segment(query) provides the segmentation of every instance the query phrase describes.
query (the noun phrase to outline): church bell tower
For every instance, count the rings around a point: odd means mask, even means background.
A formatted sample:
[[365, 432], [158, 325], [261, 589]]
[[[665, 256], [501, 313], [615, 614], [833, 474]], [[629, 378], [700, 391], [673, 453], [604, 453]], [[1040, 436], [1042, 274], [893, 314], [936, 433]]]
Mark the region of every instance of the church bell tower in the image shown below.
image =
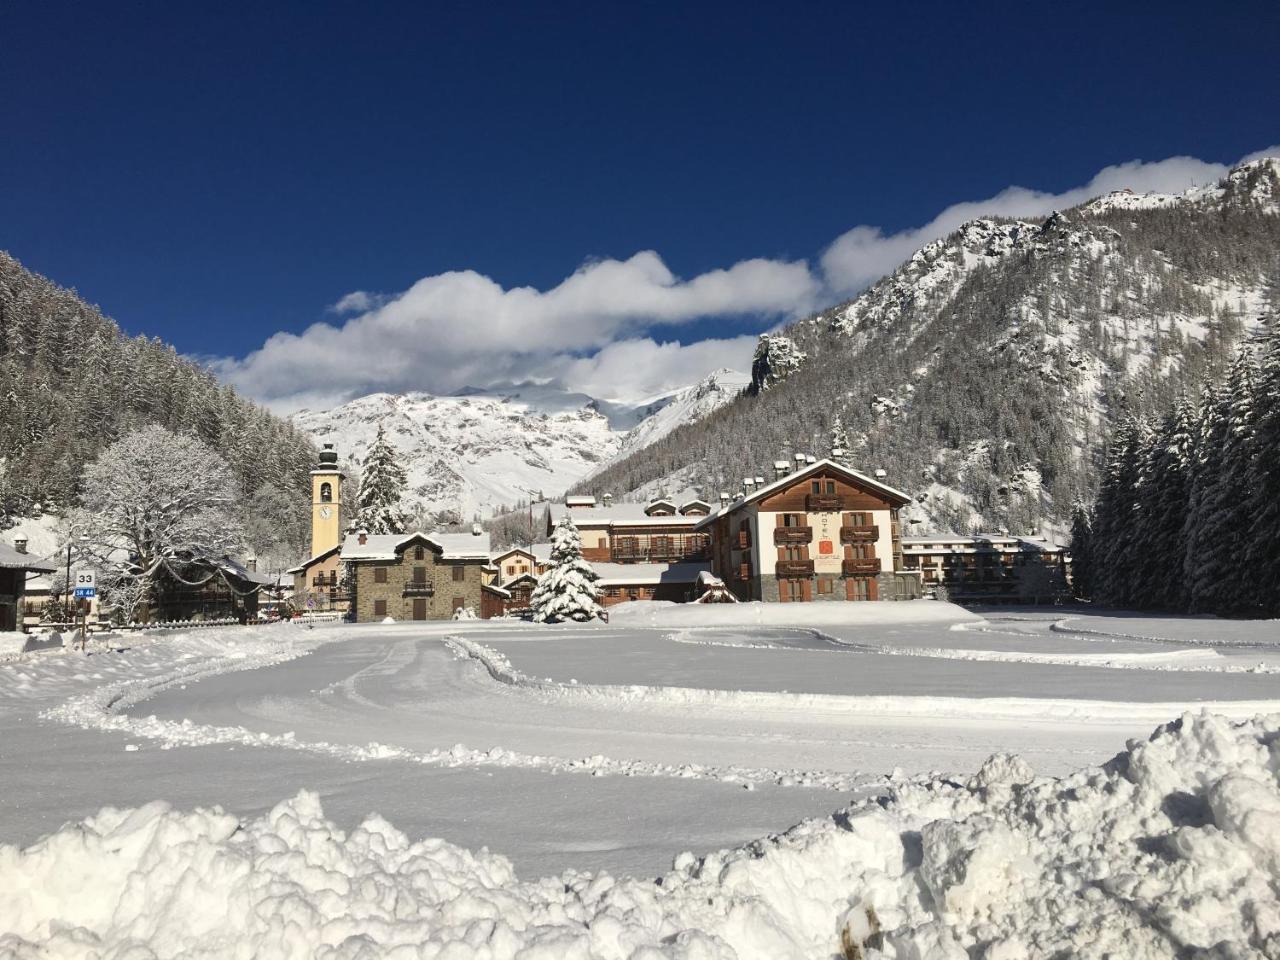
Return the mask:
[[339, 545], [342, 530], [340, 492], [343, 475], [338, 466], [336, 452], [332, 443], [325, 443], [319, 455], [319, 464], [310, 472], [312, 480], [312, 533], [311, 556], [315, 557]]

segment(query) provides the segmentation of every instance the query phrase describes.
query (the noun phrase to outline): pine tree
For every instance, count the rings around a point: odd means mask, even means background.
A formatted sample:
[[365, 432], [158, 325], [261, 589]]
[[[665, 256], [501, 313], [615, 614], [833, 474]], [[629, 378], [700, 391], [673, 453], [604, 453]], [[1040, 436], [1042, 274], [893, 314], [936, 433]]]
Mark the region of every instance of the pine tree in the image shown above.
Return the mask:
[[1226, 613], [1246, 602], [1238, 547], [1249, 529], [1248, 487], [1253, 451], [1253, 354], [1247, 346], [1240, 349], [1223, 386], [1212, 394], [1212, 402], [1201, 407], [1202, 426], [1192, 478], [1185, 565], [1191, 612]]
[[1147, 428], [1133, 416], [1127, 414], [1117, 426], [1111, 440], [1100, 486], [1095, 512], [1090, 562], [1095, 598], [1111, 605], [1126, 605], [1136, 593], [1134, 574], [1130, 564], [1134, 551], [1135, 528], [1143, 451], [1148, 433]]
[[1071, 530], [1072, 588], [1074, 596], [1081, 599], [1090, 599], [1093, 595], [1092, 556], [1092, 517], [1084, 505], [1077, 502], [1073, 511]]
[[407, 516], [402, 507], [402, 497], [407, 484], [406, 472], [396, 459], [395, 450], [386, 438], [384, 430], [380, 424], [377, 436], [364, 461], [357, 501], [357, 510], [354, 522], [357, 527], [372, 534], [401, 534], [406, 532]]
[[[1139, 519], [1141, 534], [1137, 560], [1141, 593], [1135, 599], [1137, 606], [1180, 610], [1186, 607], [1187, 593], [1180, 560], [1185, 554], [1184, 525], [1189, 499], [1189, 478], [1195, 429], [1195, 412], [1190, 402], [1184, 397], [1173, 413], [1163, 421], [1149, 448], [1144, 468], [1145, 480], [1140, 497]], [[1178, 562], [1171, 564], [1170, 558], [1177, 558]]]
[[547, 571], [542, 575], [529, 600], [537, 622], [559, 622], [565, 620], [585, 621], [600, 617], [603, 611], [599, 603], [598, 575], [583, 556], [580, 535], [571, 518], [566, 515], [559, 522], [553, 534], [550, 561]]
[[1249, 605], [1257, 616], [1280, 617], [1280, 317], [1271, 317], [1265, 324], [1258, 355], [1258, 373], [1255, 385], [1254, 436], [1256, 451], [1249, 473], [1249, 529], [1245, 555], [1251, 590]]

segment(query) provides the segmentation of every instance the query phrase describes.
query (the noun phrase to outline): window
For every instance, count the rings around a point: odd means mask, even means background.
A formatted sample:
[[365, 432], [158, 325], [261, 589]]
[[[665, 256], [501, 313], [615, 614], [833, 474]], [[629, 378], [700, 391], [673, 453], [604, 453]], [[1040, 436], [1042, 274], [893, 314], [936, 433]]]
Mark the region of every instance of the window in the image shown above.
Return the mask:
[[508, 576], [514, 575], [515, 571], [515, 566], [512, 564], [508, 564], [506, 568], [506, 572]]
[[787, 513], [781, 515], [782, 519], [782, 525], [785, 527], [797, 527], [804, 526], [806, 518], [804, 514]]
[[425, 556], [424, 548], [420, 545], [415, 547], [414, 552], [414, 560], [423, 560]]
[[380, 566], [374, 568], [374, 583], [384, 584], [387, 583], [387, 568]]
[[320, 501], [325, 503], [332, 502], [332, 484], [325, 482], [320, 485]]
[[828, 595], [833, 593], [833, 578], [823, 577], [818, 579], [817, 584], [817, 592], [822, 595]]
[[466, 578], [466, 567], [459, 565], [455, 565], [452, 569], [452, 576], [453, 582], [464, 582]]
[[425, 584], [427, 580], [427, 570], [425, 566], [413, 567], [413, 580], [414, 584]]
[[385, 618], [387, 615], [387, 600], [374, 600], [374, 616]]
[[819, 480], [815, 480], [811, 482], [811, 492], [816, 495], [821, 493], [821, 484]]
[[782, 555], [781, 559], [788, 561], [801, 561], [809, 559], [808, 554], [808, 547], [804, 545], [788, 545], [781, 548]]
[[836, 492], [836, 484], [834, 480], [826, 480], [826, 493], [833, 496]]

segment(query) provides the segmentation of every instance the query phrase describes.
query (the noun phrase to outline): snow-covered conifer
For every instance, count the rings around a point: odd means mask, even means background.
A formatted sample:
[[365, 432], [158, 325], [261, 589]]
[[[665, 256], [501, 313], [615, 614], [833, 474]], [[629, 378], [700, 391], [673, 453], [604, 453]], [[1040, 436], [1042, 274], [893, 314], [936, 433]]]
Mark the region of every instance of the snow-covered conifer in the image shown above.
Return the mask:
[[1264, 616], [1280, 617], [1280, 316], [1266, 320], [1258, 354], [1258, 368], [1254, 392], [1254, 442], [1256, 450], [1249, 472], [1248, 541], [1246, 549], [1246, 565], [1253, 588], [1252, 598], [1256, 606], [1251, 612]]
[[530, 599], [536, 622], [557, 622], [565, 620], [586, 621], [600, 616], [603, 611], [599, 602], [598, 575], [582, 554], [580, 534], [571, 518], [566, 515], [559, 522], [553, 534], [549, 568], [539, 579]]
[[406, 532], [407, 516], [402, 506], [402, 499], [407, 482], [405, 471], [396, 458], [395, 450], [385, 436], [384, 428], [380, 424], [377, 435], [364, 461], [359, 488], [357, 509], [354, 522], [357, 527], [373, 534], [401, 534]]
[[1139, 594], [1134, 598], [1143, 606], [1180, 610], [1185, 607], [1187, 598], [1180, 559], [1185, 555], [1184, 522], [1189, 500], [1189, 475], [1196, 424], [1194, 407], [1183, 397], [1173, 413], [1164, 420], [1149, 446], [1144, 467], [1145, 481], [1140, 492], [1136, 558]]
[[1087, 599], [1093, 596], [1092, 561], [1092, 518], [1087, 508], [1082, 503], [1077, 503], [1073, 511], [1071, 531], [1072, 584], [1073, 595], [1078, 598]]

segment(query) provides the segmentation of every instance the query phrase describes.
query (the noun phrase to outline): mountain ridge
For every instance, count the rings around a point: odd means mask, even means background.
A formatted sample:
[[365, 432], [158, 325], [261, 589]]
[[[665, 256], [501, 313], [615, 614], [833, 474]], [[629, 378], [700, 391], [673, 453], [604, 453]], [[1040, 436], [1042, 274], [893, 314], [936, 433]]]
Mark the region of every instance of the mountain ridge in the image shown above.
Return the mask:
[[747, 395], [668, 435], [639, 457], [623, 457], [576, 486], [574, 491], [620, 495], [678, 484], [714, 493], [780, 456], [844, 449], [855, 464], [888, 470], [891, 481], [916, 496], [907, 513], [917, 529], [1061, 529], [1073, 502], [1091, 492], [1110, 418], [1120, 410], [1149, 411], [1218, 370], [1231, 348], [1280, 297], [1280, 159], [1265, 158], [1238, 166], [1219, 182], [1174, 195], [1112, 193], [1042, 218], [975, 217], [946, 237], [925, 245], [899, 267], [856, 297], [760, 338]]

